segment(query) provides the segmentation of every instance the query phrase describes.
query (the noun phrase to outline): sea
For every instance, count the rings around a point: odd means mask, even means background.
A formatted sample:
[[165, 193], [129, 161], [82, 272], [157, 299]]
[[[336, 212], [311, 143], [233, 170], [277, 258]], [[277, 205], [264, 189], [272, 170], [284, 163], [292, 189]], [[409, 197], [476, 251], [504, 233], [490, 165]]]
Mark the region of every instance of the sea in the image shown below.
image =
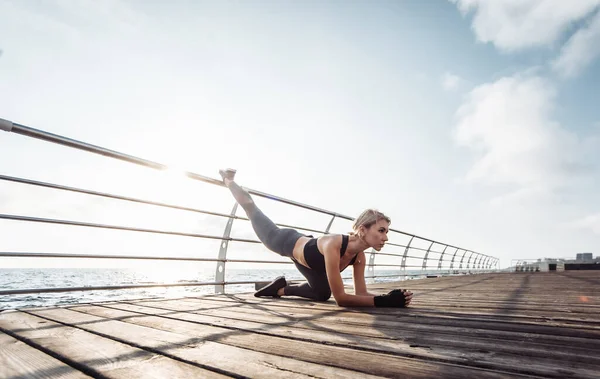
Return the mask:
[[[215, 270], [180, 269], [174, 270], [123, 268], [18, 268], [4, 269], [0, 268], [0, 291], [51, 288], [113, 286], [147, 284], [155, 285], [170, 284], [189, 284], [189, 286], [141, 288], [113, 290], [95, 290], [47, 293], [36, 293], [9, 295], [0, 295], [0, 310], [109, 301], [154, 298], [176, 298], [215, 294], [215, 285], [194, 285], [198, 283], [215, 282]], [[289, 280], [303, 280], [301, 274], [293, 269], [249, 269], [245, 270], [227, 269], [225, 278], [227, 282], [269, 281], [282, 274]], [[395, 271], [378, 271], [376, 275], [383, 277], [367, 278], [367, 284], [424, 278], [434, 272], [414, 271]], [[225, 285], [225, 293], [245, 293], [254, 292], [254, 284]], [[352, 284], [351, 276], [343, 275], [344, 284]]]

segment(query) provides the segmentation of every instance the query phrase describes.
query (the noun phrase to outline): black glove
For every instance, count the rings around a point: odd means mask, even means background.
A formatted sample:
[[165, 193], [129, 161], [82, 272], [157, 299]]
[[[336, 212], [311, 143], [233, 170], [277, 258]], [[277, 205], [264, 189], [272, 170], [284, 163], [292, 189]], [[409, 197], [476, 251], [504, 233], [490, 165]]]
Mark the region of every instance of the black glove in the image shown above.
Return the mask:
[[374, 297], [374, 301], [375, 307], [405, 307], [405, 301], [404, 290], [400, 290], [396, 289], [391, 291], [385, 295], [379, 295]]

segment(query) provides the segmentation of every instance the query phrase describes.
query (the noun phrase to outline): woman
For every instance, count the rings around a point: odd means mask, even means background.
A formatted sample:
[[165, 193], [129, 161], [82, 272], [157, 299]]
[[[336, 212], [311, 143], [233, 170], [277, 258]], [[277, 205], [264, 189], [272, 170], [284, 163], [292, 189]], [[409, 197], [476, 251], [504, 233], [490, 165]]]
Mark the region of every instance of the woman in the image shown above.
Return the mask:
[[[412, 293], [406, 290], [394, 290], [384, 295], [374, 295], [367, 291], [364, 275], [366, 264], [365, 250], [370, 247], [378, 251], [385, 245], [391, 219], [376, 210], [366, 210], [356, 219], [353, 226], [354, 232], [349, 235], [326, 235], [316, 238], [304, 235], [293, 229], [280, 229], [256, 206], [248, 192], [234, 182], [235, 170], [229, 169], [219, 171], [224, 183], [230, 190], [236, 200], [246, 213], [260, 241], [269, 249], [283, 256], [291, 258], [297, 268], [308, 281], [299, 285], [288, 285], [284, 277], [280, 277], [255, 293], [257, 297], [297, 296], [318, 301], [326, 301], [333, 295], [338, 305], [345, 307], [405, 307], [411, 303]], [[354, 268], [353, 272], [355, 295], [344, 292], [344, 286], [340, 272], [350, 265]]]

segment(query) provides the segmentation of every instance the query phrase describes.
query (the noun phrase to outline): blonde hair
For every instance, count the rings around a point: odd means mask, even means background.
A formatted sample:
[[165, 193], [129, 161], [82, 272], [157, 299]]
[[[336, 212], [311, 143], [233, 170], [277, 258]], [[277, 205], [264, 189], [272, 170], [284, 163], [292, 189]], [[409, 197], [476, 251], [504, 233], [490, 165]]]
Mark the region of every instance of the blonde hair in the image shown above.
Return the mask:
[[357, 217], [352, 226], [353, 231], [349, 234], [356, 234], [361, 226], [368, 228], [376, 223], [381, 220], [384, 220], [391, 224], [391, 219], [387, 216], [381, 212], [375, 209], [366, 209]]

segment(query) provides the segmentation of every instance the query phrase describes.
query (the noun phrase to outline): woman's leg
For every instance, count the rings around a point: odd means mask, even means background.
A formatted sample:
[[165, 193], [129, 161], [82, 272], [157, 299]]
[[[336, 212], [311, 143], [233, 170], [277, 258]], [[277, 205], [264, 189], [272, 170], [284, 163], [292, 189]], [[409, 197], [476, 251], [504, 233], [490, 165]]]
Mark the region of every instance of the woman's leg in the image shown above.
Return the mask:
[[[244, 210], [251, 222], [253, 229], [263, 244], [269, 249], [283, 256], [289, 257], [293, 259], [293, 251], [296, 241], [304, 235], [293, 229], [281, 229], [274, 224], [256, 205], [248, 192], [235, 183], [232, 179], [224, 178], [224, 183], [230, 190], [236, 200]], [[305, 278], [307, 279], [308, 283], [287, 286], [284, 277], [278, 278], [268, 285], [255, 293], [255, 296], [273, 296], [278, 297], [277, 292], [283, 286], [285, 295], [296, 296], [307, 298], [318, 301], [326, 301], [331, 297], [331, 293], [326, 274], [312, 270], [298, 263], [294, 260], [295, 265]]]
[[319, 272], [308, 268], [296, 262], [294, 262], [297, 268], [307, 280], [309, 282], [298, 285], [289, 285], [283, 288], [283, 295], [288, 296], [297, 296], [310, 299], [317, 301], [327, 301], [331, 296], [331, 290], [328, 282], [326, 272]]
[[256, 206], [249, 193], [232, 180], [225, 179], [225, 184], [230, 190], [236, 200], [244, 210], [250, 220], [252, 226], [260, 241], [269, 249], [283, 256], [293, 258], [293, 251], [296, 241], [303, 235], [293, 229], [282, 229], [277, 226]]

